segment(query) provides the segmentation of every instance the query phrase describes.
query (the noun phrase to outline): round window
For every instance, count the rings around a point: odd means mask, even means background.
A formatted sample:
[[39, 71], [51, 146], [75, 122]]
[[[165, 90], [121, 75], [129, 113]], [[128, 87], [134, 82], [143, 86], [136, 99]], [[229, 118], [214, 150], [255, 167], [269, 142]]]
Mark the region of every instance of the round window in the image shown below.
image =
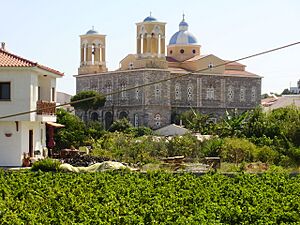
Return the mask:
[[182, 55], [184, 53], [184, 49], [181, 49], [180, 52]]

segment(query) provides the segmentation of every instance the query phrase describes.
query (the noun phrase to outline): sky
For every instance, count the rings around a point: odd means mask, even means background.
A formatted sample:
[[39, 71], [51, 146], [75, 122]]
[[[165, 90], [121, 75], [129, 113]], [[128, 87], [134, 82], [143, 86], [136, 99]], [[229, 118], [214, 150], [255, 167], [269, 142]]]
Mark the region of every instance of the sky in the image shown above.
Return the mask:
[[[99, 33], [106, 35], [106, 62], [109, 70], [114, 70], [119, 67], [119, 63], [127, 54], [136, 53], [136, 27], [135, 23], [140, 22], [151, 13], [158, 21], [166, 22], [166, 44], [178, 29], [178, 25], [182, 18], [182, 14], [185, 13], [185, 20], [189, 25], [189, 30], [197, 39], [201, 47], [202, 54], [213, 54], [225, 60], [232, 60], [277, 47], [300, 41], [300, 0], [184, 0], [110, 0], [77, 0], [0, 0], [0, 42], [5, 42], [8, 50], [16, 54], [65, 73], [62, 79], [57, 80], [57, 90], [73, 95], [76, 91], [76, 83], [73, 75], [77, 75], [80, 59], [80, 40], [79, 35], [84, 34], [94, 26]], [[240, 62], [247, 65], [248, 71], [262, 76], [262, 93], [272, 92], [281, 93], [286, 87], [295, 86], [300, 77], [300, 44], [286, 49], [250, 59]]]

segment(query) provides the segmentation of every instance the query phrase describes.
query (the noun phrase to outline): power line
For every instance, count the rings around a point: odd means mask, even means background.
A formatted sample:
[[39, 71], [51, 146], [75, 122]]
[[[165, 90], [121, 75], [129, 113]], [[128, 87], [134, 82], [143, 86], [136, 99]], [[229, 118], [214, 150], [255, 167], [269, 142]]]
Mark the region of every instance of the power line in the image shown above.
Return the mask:
[[[208, 68], [204, 68], [199, 70], [186, 73], [164, 79], [132, 87], [123, 90], [119, 90], [109, 93], [103, 94], [103, 96], [115, 95], [116, 94], [123, 92], [145, 87], [175, 79], [182, 77], [187, 76], [194, 73], [204, 72], [204, 71], [223, 66], [232, 63], [241, 61], [247, 59], [256, 57], [262, 55], [266, 54], [280, 50], [300, 44], [300, 42], [295, 42], [290, 44], [271, 49], [247, 56], [239, 58], [235, 60], [229, 61], [216, 65], [212, 65], [212, 66]], [[11, 114], [4, 116], [0, 116], [0, 120], [3, 119], [12, 117], [17, 116], [33, 113], [41, 110], [41, 111], [49, 109], [57, 108], [63, 106], [82, 102], [91, 100], [95, 98], [94, 96], [88, 98], [82, 99], [75, 101], [57, 105], [54, 107], [47, 107], [39, 109]]]

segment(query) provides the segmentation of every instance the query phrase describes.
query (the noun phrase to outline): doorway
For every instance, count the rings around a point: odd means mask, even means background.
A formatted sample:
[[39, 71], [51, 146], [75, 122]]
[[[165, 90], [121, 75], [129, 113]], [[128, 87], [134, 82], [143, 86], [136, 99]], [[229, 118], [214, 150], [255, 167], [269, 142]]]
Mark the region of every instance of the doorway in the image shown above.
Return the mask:
[[30, 157], [34, 157], [33, 144], [33, 130], [29, 130], [29, 155]]

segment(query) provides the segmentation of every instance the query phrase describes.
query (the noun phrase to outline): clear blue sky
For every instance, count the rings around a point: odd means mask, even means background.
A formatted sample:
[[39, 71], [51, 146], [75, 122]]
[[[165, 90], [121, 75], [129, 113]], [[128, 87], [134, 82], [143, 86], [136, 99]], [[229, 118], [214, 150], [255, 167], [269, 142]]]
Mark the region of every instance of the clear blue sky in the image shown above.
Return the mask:
[[[117, 69], [120, 60], [130, 53], [135, 53], [135, 23], [141, 21], [152, 12], [152, 16], [156, 17], [159, 21], [167, 22], [166, 28], [167, 42], [178, 29], [178, 25], [182, 18], [182, 12], [186, 15], [186, 20], [189, 24], [189, 29], [197, 38], [199, 43], [202, 47], [202, 54], [214, 54], [223, 59], [234, 59], [290, 43], [300, 41], [300, 0], [251, 0], [246, 1], [236, 0], [153, 0], [149, 1], [139, 0], [114, 0], [110, 1], [92, 0], [77, 1], [71, 0], [0, 0], [0, 42], [5, 41], [8, 49], [14, 53], [65, 73], [65, 77], [58, 80], [58, 90], [71, 94], [75, 94], [75, 77], [79, 64], [79, 35], [83, 34], [93, 26], [100, 33], [107, 35], [107, 44], [106, 48], [107, 64], [109, 70]], [[300, 78], [300, 44], [290, 48], [242, 62], [247, 65], [247, 70], [263, 76], [262, 92], [281, 92], [284, 88], [288, 88], [291, 82], [293, 87]]]

